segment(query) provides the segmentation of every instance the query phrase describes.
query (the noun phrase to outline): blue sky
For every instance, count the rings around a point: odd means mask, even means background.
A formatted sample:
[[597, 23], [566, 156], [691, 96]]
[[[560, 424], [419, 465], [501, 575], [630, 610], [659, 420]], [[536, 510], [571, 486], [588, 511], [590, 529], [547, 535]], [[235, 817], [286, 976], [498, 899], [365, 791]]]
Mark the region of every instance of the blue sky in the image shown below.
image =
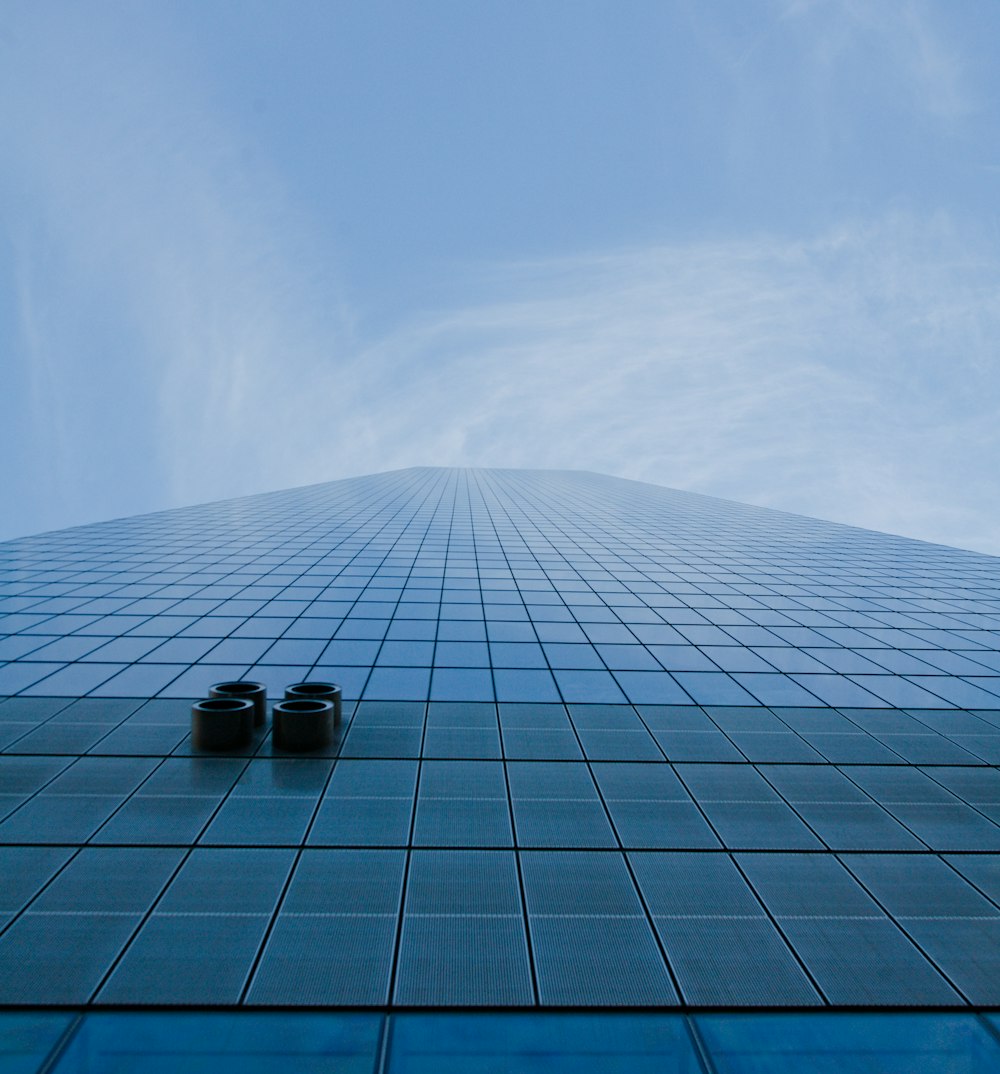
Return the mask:
[[586, 468], [1000, 554], [1000, 126], [998, 120], [1000, 6], [986, 0], [958, 4], [857, 0], [441, 2], [56, 2], [8, 0], [0, 10], [0, 428], [0, 539], [88, 521], [417, 464]]

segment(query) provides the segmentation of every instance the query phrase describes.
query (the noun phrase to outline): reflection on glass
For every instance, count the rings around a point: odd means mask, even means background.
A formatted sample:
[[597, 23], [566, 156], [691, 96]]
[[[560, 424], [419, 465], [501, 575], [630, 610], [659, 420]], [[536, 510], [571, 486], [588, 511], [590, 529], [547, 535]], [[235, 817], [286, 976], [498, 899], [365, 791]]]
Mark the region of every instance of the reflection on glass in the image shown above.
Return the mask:
[[874, 1013], [870, 1014], [825, 1013], [815, 1014], [700, 1015], [694, 1020], [718, 1074], [906, 1074], [992, 1074], [1000, 1068], [1000, 1047], [973, 1014]]
[[54, 1067], [53, 1074], [164, 1074], [176, 1071], [191, 1074], [303, 1074], [334, 1071], [338, 1074], [373, 1074], [383, 1020], [380, 1015], [359, 1013], [315, 1014], [311, 1013], [181, 1012], [175, 1013], [106, 1013], [88, 1015]]
[[31, 1012], [25, 1013], [1, 1012], [0, 1017], [0, 1073], [5, 1074], [32, 1074], [40, 1068], [77, 1015], [49, 1012]]
[[702, 1074], [683, 1017], [646, 1014], [408, 1014], [391, 1017], [387, 1073], [392, 1074], [599, 1074]]

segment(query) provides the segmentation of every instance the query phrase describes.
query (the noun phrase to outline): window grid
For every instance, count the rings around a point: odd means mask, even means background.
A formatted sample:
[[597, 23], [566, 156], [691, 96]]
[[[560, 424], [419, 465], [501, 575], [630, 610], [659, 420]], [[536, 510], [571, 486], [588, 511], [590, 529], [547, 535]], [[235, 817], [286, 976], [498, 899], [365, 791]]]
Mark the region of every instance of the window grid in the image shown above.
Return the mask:
[[[0, 825], [0, 874], [13, 878], [0, 906], [0, 1005], [123, 1004], [541, 1007], [984, 1006], [998, 1003], [1000, 961], [1000, 562], [994, 558], [589, 473], [416, 469], [82, 527], [0, 545]], [[238, 756], [196, 756], [188, 735], [190, 705], [214, 680], [258, 678], [275, 698], [293, 680], [330, 678], [344, 685], [344, 723], [328, 751], [305, 758], [280, 755], [265, 732]], [[146, 895], [129, 903], [119, 885], [93, 886], [102, 873], [145, 878]], [[477, 881], [491, 875], [507, 900], [498, 910]], [[862, 960], [874, 957], [883, 972], [873, 980]], [[74, 951], [58, 981], [50, 968]], [[247, 884], [257, 902], [237, 909]], [[788, 902], [805, 890], [816, 905]]]

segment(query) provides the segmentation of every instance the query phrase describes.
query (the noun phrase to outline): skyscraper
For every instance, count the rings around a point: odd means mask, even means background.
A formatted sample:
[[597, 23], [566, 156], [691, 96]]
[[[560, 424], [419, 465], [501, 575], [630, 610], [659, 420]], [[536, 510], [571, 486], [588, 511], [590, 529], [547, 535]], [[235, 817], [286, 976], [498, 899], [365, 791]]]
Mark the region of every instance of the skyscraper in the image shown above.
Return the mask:
[[[618, 479], [573, 472], [413, 469], [43, 534], [0, 546], [0, 695], [0, 1004], [17, 1055], [63, 1072], [111, 1054], [218, 1048], [222, 1024], [233, 1055], [255, 1054], [261, 1026], [305, 1056], [314, 1045], [363, 1070], [496, 1069], [541, 1054], [581, 1069], [738, 1070], [749, 1056], [792, 1070], [805, 1050], [909, 1051], [910, 1070], [944, 1055], [996, 1069], [1000, 975], [1000, 559]], [[333, 679], [344, 687], [344, 721], [330, 749], [309, 756], [280, 754], [264, 730], [238, 754], [200, 755], [189, 743], [190, 703], [225, 679], [264, 681], [275, 700], [290, 682]], [[839, 1017], [822, 1008], [936, 1010], [936, 1014]], [[135, 1013], [184, 1006], [186, 1015]]]

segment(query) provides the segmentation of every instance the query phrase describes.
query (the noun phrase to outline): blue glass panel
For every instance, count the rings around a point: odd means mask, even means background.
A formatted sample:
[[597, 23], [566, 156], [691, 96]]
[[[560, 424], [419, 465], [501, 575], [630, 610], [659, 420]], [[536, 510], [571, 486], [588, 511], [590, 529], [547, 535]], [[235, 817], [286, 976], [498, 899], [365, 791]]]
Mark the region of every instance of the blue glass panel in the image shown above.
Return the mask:
[[489, 668], [449, 668], [435, 667], [431, 685], [431, 699], [437, 701], [492, 701], [494, 697], [492, 676]]
[[434, 655], [434, 664], [439, 667], [446, 667], [459, 668], [463, 667], [480, 668], [489, 667], [489, 650], [485, 643], [444, 641], [439, 639]]
[[16, 694], [42, 679], [50, 675], [64, 665], [53, 663], [38, 663], [22, 662], [20, 663], [8, 663], [0, 668], [0, 692], [7, 694]]
[[438, 643], [447, 641], [470, 642], [486, 642], [486, 630], [483, 622], [469, 619], [444, 618], [444, 611], [442, 608], [442, 617], [438, 625]]
[[535, 643], [536, 635], [532, 626], [528, 623], [500, 621], [490, 621], [487, 625], [487, 631], [490, 642], [526, 642]]
[[551, 673], [546, 670], [519, 670], [495, 669], [494, 678], [497, 700], [504, 702], [559, 702], [560, 696]]
[[820, 1074], [937, 1074], [986, 1074], [1000, 1065], [1000, 1047], [972, 1014], [740, 1014], [698, 1016], [695, 1021], [718, 1074], [756, 1074], [763, 1071], [793, 1074], [806, 1070]]
[[677, 672], [673, 675], [686, 692], [697, 704], [741, 705], [753, 704], [755, 699], [727, 674]]
[[[378, 655], [378, 664], [385, 666], [398, 666], [427, 667], [433, 660], [434, 646], [431, 641], [396, 641], [388, 640], [383, 643]], [[329, 648], [325, 654], [326, 660], [332, 656]], [[332, 642], [330, 646], [338, 644]]]
[[[124, 668], [122, 664], [101, 664], [81, 662], [69, 665], [24, 690], [28, 694], [40, 694], [46, 696], [81, 696], [98, 687]], [[30, 665], [37, 668], [45, 665]]]
[[774, 674], [734, 673], [733, 678], [763, 704], [781, 706], [810, 706], [821, 707], [822, 703], [795, 681], [785, 675]]
[[497, 1074], [508, 1071], [520, 1074], [665, 1074], [701, 1074], [701, 1068], [682, 1017], [651, 1014], [405, 1014], [392, 1017], [387, 1074]]
[[430, 669], [412, 668], [376, 668], [369, 677], [364, 696], [369, 699], [386, 700], [423, 700], [427, 695], [430, 678]]
[[618, 671], [614, 676], [628, 700], [634, 704], [682, 704], [689, 699], [674, 679], [666, 672]]
[[186, 665], [135, 664], [128, 667], [102, 684], [99, 696], [108, 697], [148, 697], [155, 696], [188, 669]]
[[0, 1012], [0, 1074], [35, 1074], [73, 1023], [77, 1016], [72, 1014], [49, 1012], [28, 1012], [24, 1013]]
[[[882, 706], [888, 707], [884, 701], [847, 678], [835, 675], [815, 675], [797, 675], [791, 676], [795, 681], [826, 704], [837, 706], [857, 707]], [[862, 676], [858, 681], [864, 681]]]
[[581, 671], [557, 669], [554, 674], [563, 698], [568, 702], [597, 703], [620, 703], [627, 700], [612, 675], [606, 671]]
[[88, 1015], [53, 1069], [58, 1074], [127, 1074], [161, 1074], [167, 1070], [198, 1074], [268, 1074], [329, 1069], [357, 1074], [373, 1074], [383, 1020], [378, 1014], [350, 1013], [200, 1013], [106, 1013]]

